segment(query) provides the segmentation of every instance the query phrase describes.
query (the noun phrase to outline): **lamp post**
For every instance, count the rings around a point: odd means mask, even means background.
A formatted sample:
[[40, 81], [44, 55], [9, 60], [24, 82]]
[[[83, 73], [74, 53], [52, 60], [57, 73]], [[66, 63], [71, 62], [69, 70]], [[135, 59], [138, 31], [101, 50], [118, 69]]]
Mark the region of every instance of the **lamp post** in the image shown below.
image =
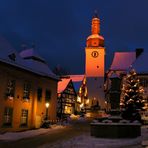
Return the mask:
[[49, 102], [47, 102], [45, 103], [46, 109], [46, 121], [48, 118], [48, 114]]

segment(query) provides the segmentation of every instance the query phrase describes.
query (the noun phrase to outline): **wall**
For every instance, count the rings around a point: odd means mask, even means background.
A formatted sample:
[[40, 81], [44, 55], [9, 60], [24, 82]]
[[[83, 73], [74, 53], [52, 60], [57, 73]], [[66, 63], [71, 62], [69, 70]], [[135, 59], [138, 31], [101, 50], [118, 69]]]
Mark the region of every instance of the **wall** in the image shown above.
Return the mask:
[[[47, 89], [51, 90], [51, 94], [50, 105], [48, 111], [49, 111], [48, 115], [50, 119], [55, 120], [56, 119], [56, 115], [57, 93], [56, 94], [57, 86], [57, 81], [52, 79], [43, 77], [24, 70], [2, 63], [0, 63], [0, 83], [1, 81], [0, 90], [0, 131], [17, 131], [29, 129], [39, 127], [41, 121], [46, 112], [45, 101], [45, 90]], [[12, 126], [10, 127], [5, 127], [3, 126], [4, 108], [7, 107], [12, 107], [13, 109], [13, 115]], [[16, 81], [15, 88], [15, 95], [13, 99], [7, 99], [5, 96], [6, 89], [7, 87], [7, 83], [8, 79], [12, 79]], [[30, 97], [29, 101], [24, 101], [23, 96], [24, 82], [28, 82], [31, 84], [31, 88]], [[23, 109], [27, 109], [28, 111], [28, 125], [24, 127], [20, 127], [21, 111]], [[37, 89], [38, 87], [42, 87], [43, 92], [42, 93], [42, 100], [41, 102], [37, 101]]]

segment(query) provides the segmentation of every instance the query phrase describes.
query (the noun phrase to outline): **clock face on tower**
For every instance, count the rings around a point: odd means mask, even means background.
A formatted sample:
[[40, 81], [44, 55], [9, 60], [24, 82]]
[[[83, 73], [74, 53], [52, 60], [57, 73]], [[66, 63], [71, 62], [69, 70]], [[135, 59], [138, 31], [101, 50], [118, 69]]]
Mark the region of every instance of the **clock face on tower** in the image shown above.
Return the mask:
[[93, 58], [97, 58], [99, 54], [97, 51], [93, 51], [91, 54]]

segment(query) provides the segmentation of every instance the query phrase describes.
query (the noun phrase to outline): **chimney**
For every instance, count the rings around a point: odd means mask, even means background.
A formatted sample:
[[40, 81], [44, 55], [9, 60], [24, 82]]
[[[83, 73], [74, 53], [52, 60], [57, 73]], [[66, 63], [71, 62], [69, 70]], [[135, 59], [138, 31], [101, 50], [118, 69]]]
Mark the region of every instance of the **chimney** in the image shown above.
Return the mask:
[[27, 45], [25, 43], [21, 44], [21, 46], [22, 50], [26, 50], [27, 49]]
[[143, 48], [137, 48], [136, 51], [136, 58], [138, 58], [144, 50]]

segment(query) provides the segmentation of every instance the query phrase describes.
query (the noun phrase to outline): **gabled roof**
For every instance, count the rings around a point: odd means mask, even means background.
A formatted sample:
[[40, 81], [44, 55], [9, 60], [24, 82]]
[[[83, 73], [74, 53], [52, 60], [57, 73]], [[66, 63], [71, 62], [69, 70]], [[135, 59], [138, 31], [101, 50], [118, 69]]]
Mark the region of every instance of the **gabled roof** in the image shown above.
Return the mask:
[[48, 77], [53, 78], [58, 80], [58, 77], [54, 74], [52, 73], [47, 64], [44, 63], [40, 61], [35, 61], [34, 63], [33, 59], [25, 60], [21, 57], [18, 53], [11, 45], [6, 39], [1, 36], [0, 37], [0, 61], [4, 63], [6, 63], [13, 66], [26, 70], [39, 75]]
[[56, 75], [52, 72], [47, 64], [46, 64], [44, 59], [40, 57], [36, 51], [32, 48], [31, 49], [27, 49], [20, 52], [20, 56], [25, 59], [24, 60], [26, 63], [27, 67], [31, 68], [32, 69], [37, 72], [41, 73], [48, 76], [49, 75], [53, 77], [56, 77]]
[[24, 61], [19, 55], [17, 52], [7, 40], [1, 36], [0, 37], [0, 57], [1, 61], [13, 64], [14, 65], [20, 65], [25, 66], [25, 62]]
[[58, 93], [59, 93], [63, 92], [66, 88], [70, 81], [72, 81], [72, 82], [74, 86], [75, 91], [78, 92], [79, 89], [81, 85], [84, 78], [84, 75], [68, 75], [67, 77], [60, 79], [62, 80], [58, 82]]
[[42, 63], [42, 62], [31, 59], [27, 59], [26, 61], [25, 59], [25, 62], [27, 66], [28, 67], [34, 71], [43, 75], [47, 76], [56, 77], [56, 76], [50, 69], [46, 63]]
[[136, 71], [137, 74], [148, 74], [148, 52], [143, 52], [132, 65], [132, 66]]
[[71, 80], [72, 79], [66, 78], [62, 78], [64, 79], [60, 79], [62, 80], [58, 82], [58, 87], [57, 90], [58, 88], [57, 92], [60, 93], [64, 91]]
[[70, 79], [72, 79], [73, 82], [78, 82], [83, 81], [84, 77], [84, 75], [69, 75]]
[[115, 52], [114, 55], [113, 61], [111, 65], [110, 70], [113, 70], [126, 71], [130, 66], [136, 59], [136, 52]]
[[26, 49], [20, 52], [20, 56], [25, 59], [28, 59], [33, 58], [40, 61], [45, 62], [45, 60], [39, 56], [39, 55], [34, 48], [29, 48], [31, 49]]

